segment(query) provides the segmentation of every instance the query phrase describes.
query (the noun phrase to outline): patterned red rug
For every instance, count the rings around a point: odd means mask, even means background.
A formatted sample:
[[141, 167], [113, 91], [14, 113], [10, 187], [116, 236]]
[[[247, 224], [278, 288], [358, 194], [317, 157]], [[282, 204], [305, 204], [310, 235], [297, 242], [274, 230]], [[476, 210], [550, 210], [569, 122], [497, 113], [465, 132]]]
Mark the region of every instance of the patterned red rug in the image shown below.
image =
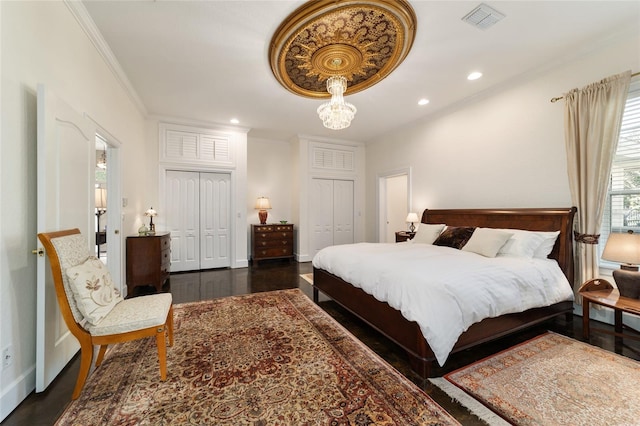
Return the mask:
[[445, 378], [486, 405], [511, 423], [518, 425], [639, 425], [640, 419], [640, 363], [608, 351], [553, 333], [548, 333], [446, 375]]
[[136, 425], [140, 424], [265, 425], [448, 425], [459, 424], [428, 396], [354, 337], [299, 290], [295, 289], [226, 298], [175, 306], [175, 345], [167, 350], [168, 378], [164, 383], [159, 380], [155, 342], [151, 339], [118, 345], [108, 353], [104, 363], [90, 377], [79, 399], [71, 403], [58, 421], [57, 425]]

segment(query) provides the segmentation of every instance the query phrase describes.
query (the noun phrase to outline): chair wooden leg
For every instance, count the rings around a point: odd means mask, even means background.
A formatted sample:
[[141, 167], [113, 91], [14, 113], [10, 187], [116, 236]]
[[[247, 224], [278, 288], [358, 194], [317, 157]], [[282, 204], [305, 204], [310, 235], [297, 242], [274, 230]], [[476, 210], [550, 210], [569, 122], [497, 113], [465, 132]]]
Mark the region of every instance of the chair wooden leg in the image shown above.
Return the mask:
[[104, 344], [106, 345], [101, 345], [99, 351], [96, 362], [96, 367], [100, 366], [104, 358], [108, 345]]
[[173, 338], [173, 304], [170, 308], [166, 324], [167, 328], [167, 332], [168, 336], [169, 344], [170, 347], [173, 346], [174, 341]]
[[166, 359], [166, 349], [165, 330], [166, 330], [164, 326], [158, 328], [156, 335], [156, 340], [158, 352], [159, 365], [160, 369], [161, 380], [165, 382], [167, 374]]
[[75, 387], [72, 396], [72, 400], [76, 400], [79, 396], [82, 390], [89, 373], [93, 357], [93, 345], [91, 341], [80, 342], [81, 346], [81, 362], [79, 371]]

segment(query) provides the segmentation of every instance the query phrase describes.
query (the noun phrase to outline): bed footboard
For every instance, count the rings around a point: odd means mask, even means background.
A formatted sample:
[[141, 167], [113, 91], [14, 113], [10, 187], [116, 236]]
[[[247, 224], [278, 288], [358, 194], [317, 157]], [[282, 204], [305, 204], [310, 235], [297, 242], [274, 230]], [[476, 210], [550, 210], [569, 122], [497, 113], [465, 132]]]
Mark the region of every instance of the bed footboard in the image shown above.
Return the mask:
[[[318, 291], [321, 291], [343, 307], [398, 345], [406, 352], [412, 370], [422, 378], [432, 377], [437, 366], [435, 356], [423, 336], [417, 323], [406, 320], [399, 311], [376, 299], [362, 290], [323, 270], [314, 268], [314, 302], [318, 302]], [[504, 315], [496, 318], [488, 318], [473, 325], [461, 335], [451, 353], [455, 353], [508, 335], [528, 328], [561, 315], [572, 315], [573, 302], [567, 301], [546, 307], [530, 309], [524, 312]]]

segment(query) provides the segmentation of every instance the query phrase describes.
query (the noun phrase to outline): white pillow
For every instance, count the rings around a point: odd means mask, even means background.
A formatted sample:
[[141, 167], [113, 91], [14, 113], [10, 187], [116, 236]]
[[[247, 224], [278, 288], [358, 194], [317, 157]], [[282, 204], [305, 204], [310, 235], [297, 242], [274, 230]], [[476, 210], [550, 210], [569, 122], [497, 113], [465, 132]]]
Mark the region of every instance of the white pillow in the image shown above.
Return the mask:
[[561, 231], [554, 231], [550, 232], [537, 232], [537, 234], [542, 235], [544, 239], [540, 246], [536, 250], [533, 257], [538, 258], [547, 259], [552, 250], [555, 245], [558, 236]]
[[414, 237], [411, 241], [413, 243], [432, 244], [437, 238], [446, 226], [445, 224], [428, 224], [422, 223], [417, 227], [416, 233]]
[[461, 250], [476, 253], [486, 257], [495, 257], [499, 250], [511, 237], [513, 233], [490, 228], [476, 228], [468, 242], [463, 246]]
[[109, 272], [102, 261], [91, 255], [90, 257], [82, 263], [68, 268], [65, 271], [69, 280], [71, 289], [78, 308], [88, 322], [93, 325], [97, 325], [104, 317], [106, 317], [116, 304], [123, 300], [119, 292], [115, 287]]
[[533, 258], [536, 251], [543, 242], [545, 238], [537, 232], [515, 229], [500, 229], [503, 231], [513, 233], [512, 237], [502, 246], [498, 252], [497, 257], [518, 257]]

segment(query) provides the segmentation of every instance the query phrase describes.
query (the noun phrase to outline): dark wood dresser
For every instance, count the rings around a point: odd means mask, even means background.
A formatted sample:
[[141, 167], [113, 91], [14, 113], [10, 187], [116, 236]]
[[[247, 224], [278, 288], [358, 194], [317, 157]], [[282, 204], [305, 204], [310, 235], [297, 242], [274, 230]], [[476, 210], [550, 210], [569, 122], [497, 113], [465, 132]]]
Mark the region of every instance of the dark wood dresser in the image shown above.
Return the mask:
[[170, 233], [158, 233], [153, 236], [129, 236], [126, 240], [126, 281], [129, 297], [134, 294], [134, 288], [138, 286], [154, 286], [159, 293], [170, 275]]
[[293, 224], [274, 224], [256, 225], [255, 223], [252, 227], [252, 260], [253, 264], [257, 265], [259, 261], [268, 259], [285, 258], [293, 259]]

